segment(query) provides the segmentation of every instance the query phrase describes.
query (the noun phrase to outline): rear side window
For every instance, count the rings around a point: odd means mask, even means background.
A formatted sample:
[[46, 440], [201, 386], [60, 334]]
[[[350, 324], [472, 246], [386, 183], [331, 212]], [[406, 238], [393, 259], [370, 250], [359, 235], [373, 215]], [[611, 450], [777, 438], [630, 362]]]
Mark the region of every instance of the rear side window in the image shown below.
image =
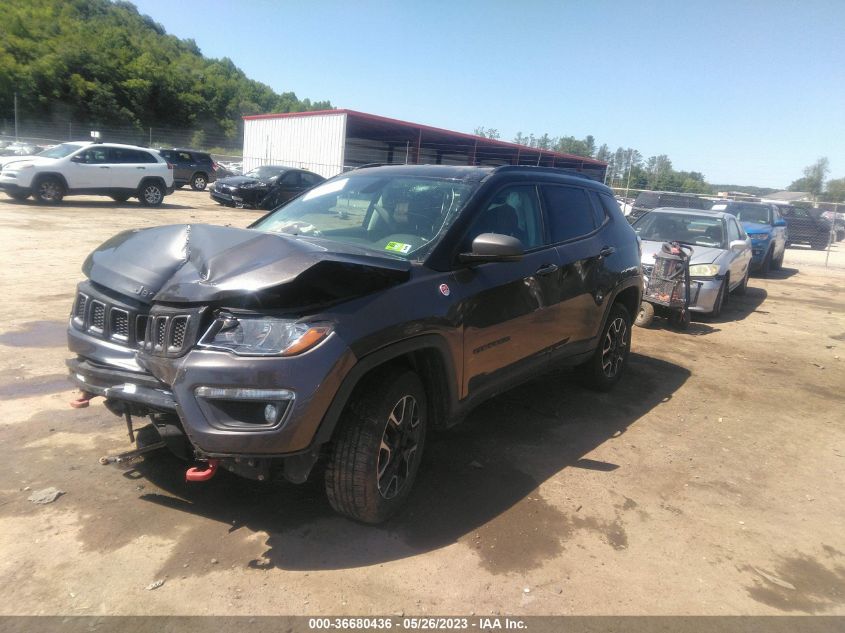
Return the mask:
[[622, 212], [616, 199], [609, 195], [605, 194], [599, 194], [599, 197], [603, 206], [604, 206], [605, 212], [608, 217], [613, 216], [613, 214], [617, 212], [621, 214]]
[[112, 156], [112, 161], [116, 163], [153, 163], [158, 162], [153, 155], [148, 152], [124, 148], [111, 148], [110, 152]]
[[290, 172], [280, 179], [280, 184], [286, 186], [295, 187], [300, 185], [300, 172]]
[[596, 227], [594, 220], [594, 210], [585, 190], [576, 187], [545, 185], [541, 188], [547, 214], [551, 237], [553, 243], [562, 242], [583, 236], [593, 231]]
[[320, 183], [324, 180], [315, 174], [305, 173], [301, 173], [302, 180], [304, 185], [310, 187]]
[[590, 191], [589, 196], [592, 203], [594, 225], [597, 227], [603, 225], [607, 217], [607, 213], [601, 201], [598, 193], [594, 191]]

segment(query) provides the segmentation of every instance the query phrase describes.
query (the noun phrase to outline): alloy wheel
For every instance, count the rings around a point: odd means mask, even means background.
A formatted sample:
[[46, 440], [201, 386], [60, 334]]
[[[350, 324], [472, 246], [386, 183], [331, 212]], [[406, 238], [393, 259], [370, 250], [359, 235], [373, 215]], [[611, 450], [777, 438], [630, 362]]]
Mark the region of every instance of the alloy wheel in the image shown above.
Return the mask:
[[418, 448], [422, 426], [420, 422], [419, 408], [416, 399], [410, 395], [405, 395], [397, 402], [388, 417], [379, 448], [377, 463], [377, 484], [379, 492], [383, 498], [390, 499], [399, 494], [413, 471], [412, 467]]
[[43, 200], [54, 201], [60, 198], [61, 194], [60, 186], [58, 184], [55, 180], [50, 179], [44, 181], [39, 185], [38, 190], [39, 197]]
[[150, 205], [156, 205], [160, 203], [162, 199], [162, 195], [161, 191], [159, 187], [155, 185], [147, 185], [143, 191], [143, 196], [146, 203]]
[[627, 324], [622, 317], [616, 317], [612, 322], [608, 328], [603, 342], [601, 364], [604, 375], [609, 378], [613, 378], [620, 370], [624, 361], [628, 343], [627, 337], [628, 333], [628, 329]]

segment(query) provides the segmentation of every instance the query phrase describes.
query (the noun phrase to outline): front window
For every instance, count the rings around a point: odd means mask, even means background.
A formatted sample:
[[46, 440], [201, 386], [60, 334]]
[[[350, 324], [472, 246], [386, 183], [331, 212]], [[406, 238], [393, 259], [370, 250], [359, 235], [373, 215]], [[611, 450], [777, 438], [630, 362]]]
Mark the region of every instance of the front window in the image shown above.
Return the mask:
[[38, 156], [48, 158], [56, 159], [63, 158], [82, 148], [79, 144], [63, 143], [43, 151], [37, 154]]
[[358, 174], [339, 177], [320, 185], [254, 224], [251, 228], [264, 231], [312, 237], [339, 242], [405, 258], [416, 258], [421, 250], [452, 223], [469, 198], [476, 185], [452, 179], [409, 176], [385, 176]]
[[687, 244], [708, 247], [725, 248], [723, 223], [720, 218], [686, 214], [652, 212], [634, 223], [633, 228], [642, 240], [665, 242], [670, 241], [675, 241]]
[[772, 224], [771, 213], [771, 209], [762, 205], [742, 204], [737, 205], [728, 205], [725, 210], [733, 215], [740, 221], [761, 224]]

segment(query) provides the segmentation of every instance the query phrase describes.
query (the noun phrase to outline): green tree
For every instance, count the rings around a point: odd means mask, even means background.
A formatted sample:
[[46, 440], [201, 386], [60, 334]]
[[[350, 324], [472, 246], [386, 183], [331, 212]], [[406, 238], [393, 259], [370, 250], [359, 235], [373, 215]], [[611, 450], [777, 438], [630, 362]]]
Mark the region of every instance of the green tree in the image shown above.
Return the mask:
[[827, 182], [826, 188], [824, 196], [825, 200], [832, 202], [845, 202], [845, 178], [840, 178], [838, 179], [832, 179]]
[[814, 163], [804, 168], [803, 172], [804, 176], [791, 184], [788, 190], [795, 191], [805, 191], [809, 193], [816, 199], [823, 193], [826, 175], [829, 171], [829, 161], [827, 157], [821, 157]]
[[476, 127], [474, 131], [475, 135], [495, 140], [501, 138], [498, 130], [494, 128], [486, 128], [482, 126], [480, 127]]

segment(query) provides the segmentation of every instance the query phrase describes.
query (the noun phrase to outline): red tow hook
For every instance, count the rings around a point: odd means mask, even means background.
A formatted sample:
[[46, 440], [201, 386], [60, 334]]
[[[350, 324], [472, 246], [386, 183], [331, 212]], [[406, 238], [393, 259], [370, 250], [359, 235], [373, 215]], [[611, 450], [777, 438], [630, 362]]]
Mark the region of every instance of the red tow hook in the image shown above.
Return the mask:
[[80, 390], [80, 397], [74, 400], [69, 403], [70, 407], [77, 409], [85, 408], [89, 406], [90, 400], [97, 396], [92, 393]]
[[201, 470], [196, 467], [189, 468], [186, 472], [185, 476], [186, 482], [204, 482], [209, 480], [216, 474], [219, 464], [219, 460], [215, 459], [208, 459], [208, 468], [204, 470]]

